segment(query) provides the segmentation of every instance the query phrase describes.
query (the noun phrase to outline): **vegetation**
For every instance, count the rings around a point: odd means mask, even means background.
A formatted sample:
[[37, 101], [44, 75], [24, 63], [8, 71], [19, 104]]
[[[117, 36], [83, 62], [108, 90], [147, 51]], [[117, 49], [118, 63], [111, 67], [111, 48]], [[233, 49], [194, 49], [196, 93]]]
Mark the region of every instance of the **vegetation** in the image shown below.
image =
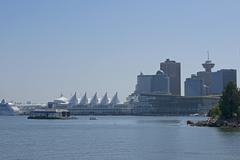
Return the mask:
[[209, 111], [208, 116], [214, 118], [218, 119], [221, 115], [221, 111], [220, 110], [219, 105], [217, 105]]
[[237, 86], [234, 82], [230, 82], [226, 87], [220, 100], [218, 105], [213, 108], [209, 113], [209, 116], [213, 117], [218, 119], [219, 118], [223, 120], [240, 119], [240, 91], [237, 87]]
[[219, 102], [209, 113], [210, 118], [208, 120], [200, 121], [196, 122], [196, 123], [191, 121], [187, 121], [187, 124], [193, 126], [206, 127], [204, 126], [211, 127], [217, 127], [236, 128], [240, 128], [240, 90], [238, 89], [236, 84], [232, 82], [230, 82], [226, 87], [221, 97]]

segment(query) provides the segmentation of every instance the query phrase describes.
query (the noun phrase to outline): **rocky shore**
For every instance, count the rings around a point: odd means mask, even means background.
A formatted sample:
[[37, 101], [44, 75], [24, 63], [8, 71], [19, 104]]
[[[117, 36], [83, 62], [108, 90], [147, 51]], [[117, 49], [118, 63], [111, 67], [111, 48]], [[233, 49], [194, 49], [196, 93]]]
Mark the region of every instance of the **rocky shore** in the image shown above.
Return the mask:
[[231, 128], [240, 128], [240, 119], [234, 119], [226, 120], [211, 118], [207, 119], [209, 120], [194, 122], [189, 120], [188, 122], [187, 120], [187, 125], [191, 126], [204, 127], [216, 127]]

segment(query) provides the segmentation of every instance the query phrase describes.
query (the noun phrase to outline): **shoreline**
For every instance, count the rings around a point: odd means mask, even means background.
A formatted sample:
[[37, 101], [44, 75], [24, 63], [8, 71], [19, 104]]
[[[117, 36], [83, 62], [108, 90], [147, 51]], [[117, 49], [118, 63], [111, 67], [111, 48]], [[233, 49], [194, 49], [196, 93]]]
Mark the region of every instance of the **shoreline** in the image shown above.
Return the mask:
[[192, 127], [208, 127], [225, 128], [239, 128], [240, 130], [240, 119], [231, 119], [227, 120], [212, 118], [211, 117], [207, 120], [204, 120], [195, 122], [190, 120], [187, 121], [187, 125], [191, 126]]

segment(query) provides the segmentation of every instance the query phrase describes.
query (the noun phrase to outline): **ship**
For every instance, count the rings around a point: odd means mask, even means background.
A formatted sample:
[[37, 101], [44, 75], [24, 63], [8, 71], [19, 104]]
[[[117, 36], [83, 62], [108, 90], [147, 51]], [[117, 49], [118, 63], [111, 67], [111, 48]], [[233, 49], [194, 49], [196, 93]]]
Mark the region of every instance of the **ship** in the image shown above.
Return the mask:
[[0, 115], [3, 116], [11, 116], [18, 115], [20, 111], [18, 107], [12, 103], [8, 103], [3, 99], [0, 104]]
[[37, 110], [31, 111], [29, 116], [28, 119], [69, 119], [70, 117], [70, 112], [68, 110], [62, 109], [46, 109], [42, 110]]

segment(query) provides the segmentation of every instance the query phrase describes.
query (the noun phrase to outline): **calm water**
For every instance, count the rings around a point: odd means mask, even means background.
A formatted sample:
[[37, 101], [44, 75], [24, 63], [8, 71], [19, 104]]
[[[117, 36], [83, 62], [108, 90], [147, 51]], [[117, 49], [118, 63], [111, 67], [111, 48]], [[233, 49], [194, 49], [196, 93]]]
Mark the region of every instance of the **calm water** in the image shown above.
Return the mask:
[[194, 128], [186, 126], [186, 120], [191, 119], [197, 119], [192, 117], [110, 117], [97, 117], [98, 121], [90, 121], [88, 116], [83, 116], [76, 120], [27, 120], [26, 117], [0, 117], [0, 160], [80, 160], [157, 160], [161, 159], [178, 160], [240, 160], [240, 130], [223, 130], [215, 128]]

